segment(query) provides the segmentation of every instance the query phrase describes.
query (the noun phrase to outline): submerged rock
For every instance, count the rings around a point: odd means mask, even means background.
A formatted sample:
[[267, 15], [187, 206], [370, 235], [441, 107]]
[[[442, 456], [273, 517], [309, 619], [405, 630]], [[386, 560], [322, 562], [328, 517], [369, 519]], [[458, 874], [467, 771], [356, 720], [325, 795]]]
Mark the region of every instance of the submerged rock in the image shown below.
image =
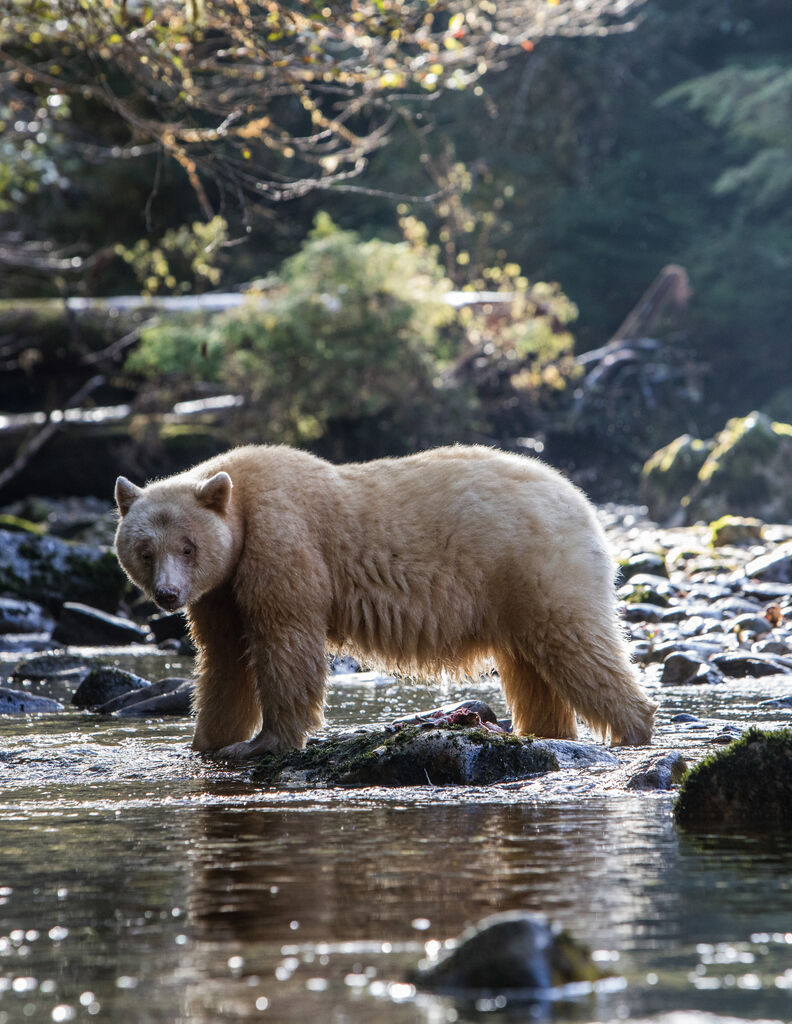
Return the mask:
[[689, 828], [771, 827], [789, 829], [792, 825], [792, 730], [786, 729], [773, 732], [750, 729], [744, 736], [725, 749], [704, 760], [690, 772], [682, 786], [674, 808], [674, 817], [679, 825]]
[[688, 771], [688, 766], [682, 754], [678, 752], [672, 752], [667, 754], [653, 757], [644, 763], [640, 767], [631, 777], [627, 783], [627, 790], [667, 790], [680, 783]]
[[130, 691], [149, 686], [151, 682], [122, 669], [102, 666], [90, 670], [73, 695], [72, 704], [79, 708], [95, 710], [105, 704], [113, 698]]
[[408, 978], [414, 984], [441, 992], [490, 994], [513, 993], [524, 996], [537, 995], [570, 983], [593, 982], [601, 978], [602, 974], [593, 962], [589, 951], [564, 931], [548, 923], [544, 916], [515, 911], [490, 916], [463, 932], [450, 950], [435, 963], [422, 963]]
[[84, 659], [62, 652], [49, 652], [19, 661], [14, 667], [11, 674], [11, 678], [16, 681], [28, 680], [33, 681], [53, 680], [64, 681], [78, 681], [85, 677], [91, 669]]
[[415, 786], [480, 785], [558, 770], [559, 758], [547, 741], [535, 741], [480, 729], [423, 727], [415, 725], [394, 730], [388, 729], [341, 735], [309, 744], [306, 748], [281, 755], [270, 755], [257, 760], [253, 773], [254, 780], [269, 786], [287, 785], [392, 786]]
[[26, 691], [20, 691], [0, 686], [0, 714], [21, 714], [48, 713], [62, 711], [64, 707], [61, 703], [53, 699], [34, 695]]
[[121, 694], [96, 709], [101, 714], [115, 714], [121, 717], [188, 716], [192, 710], [193, 680], [180, 677], [169, 677], [146, 686]]

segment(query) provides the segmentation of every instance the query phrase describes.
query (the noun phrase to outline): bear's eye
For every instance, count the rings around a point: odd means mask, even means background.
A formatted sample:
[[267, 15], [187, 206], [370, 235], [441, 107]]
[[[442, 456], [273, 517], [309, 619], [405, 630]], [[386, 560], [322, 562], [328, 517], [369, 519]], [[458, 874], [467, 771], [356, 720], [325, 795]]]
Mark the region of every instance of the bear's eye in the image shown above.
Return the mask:
[[185, 541], [183, 544], [182, 552], [185, 557], [192, 557], [195, 549], [193, 544], [189, 541]]

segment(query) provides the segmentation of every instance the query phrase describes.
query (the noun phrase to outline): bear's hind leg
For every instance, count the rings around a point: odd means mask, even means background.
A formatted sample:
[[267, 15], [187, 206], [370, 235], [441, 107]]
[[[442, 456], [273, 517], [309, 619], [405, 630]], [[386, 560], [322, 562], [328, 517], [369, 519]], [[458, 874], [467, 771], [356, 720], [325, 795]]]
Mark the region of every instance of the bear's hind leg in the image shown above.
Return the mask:
[[538, 737], [574, 739], [578, 736], [574, 709], [555, 692], [529, 660], [518, 655], [498, 653], [497, 664], [507, 702], [510, 706], [514, 733], [521, 735], [534, 735]]
[[615, 622], [612, 629], [586, 631], [569, 624], [541, 646], [532, 645], [532, 656], [560, 698], [573, 707], [579, 716], [604, 737], [609, 731], [612, 745], [644, 745], [651, 741], [656, 705], [647, 699], [637, 680], [636, 671], [630, 661], [623, 638]]

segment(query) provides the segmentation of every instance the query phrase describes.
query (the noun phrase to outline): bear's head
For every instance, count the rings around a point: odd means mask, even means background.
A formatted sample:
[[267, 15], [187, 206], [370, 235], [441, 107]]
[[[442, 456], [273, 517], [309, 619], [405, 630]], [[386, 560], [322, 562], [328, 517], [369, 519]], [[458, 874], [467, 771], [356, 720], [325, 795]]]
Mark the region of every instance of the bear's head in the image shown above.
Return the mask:
[[121, 475], [116, 481], [115, 496], [120, 518], [115, 540], [116, 552], [120, 563], [132, 581], [165, 610], [172, 611], [189, 605], [227, 581], [233, 572], [238, 554], [239, 532], [235, 527], [232, 514], [232, 480], [226, 472], [219, 472], [207, 479], [195, 480], [173, 478], [153, 483], [141, 489]]

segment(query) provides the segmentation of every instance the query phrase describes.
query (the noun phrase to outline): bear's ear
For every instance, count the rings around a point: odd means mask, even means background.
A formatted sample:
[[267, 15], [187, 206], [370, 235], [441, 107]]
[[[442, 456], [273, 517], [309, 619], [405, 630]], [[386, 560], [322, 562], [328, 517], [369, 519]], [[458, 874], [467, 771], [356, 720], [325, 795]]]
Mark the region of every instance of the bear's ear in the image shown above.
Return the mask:
[[142, 492], [143, 489], [137, 486], [123, 476], [118, 476], [115, 486], [115, 500], [119, 511], [122, 517], [125, 516], [136, 499]]
[[198, 501], [207, 508], [222, 514], [226, 512], [230, 503], [232, 487], [232, 480], [226, 472], [221, 471], [199, 485], [196, 490]]

